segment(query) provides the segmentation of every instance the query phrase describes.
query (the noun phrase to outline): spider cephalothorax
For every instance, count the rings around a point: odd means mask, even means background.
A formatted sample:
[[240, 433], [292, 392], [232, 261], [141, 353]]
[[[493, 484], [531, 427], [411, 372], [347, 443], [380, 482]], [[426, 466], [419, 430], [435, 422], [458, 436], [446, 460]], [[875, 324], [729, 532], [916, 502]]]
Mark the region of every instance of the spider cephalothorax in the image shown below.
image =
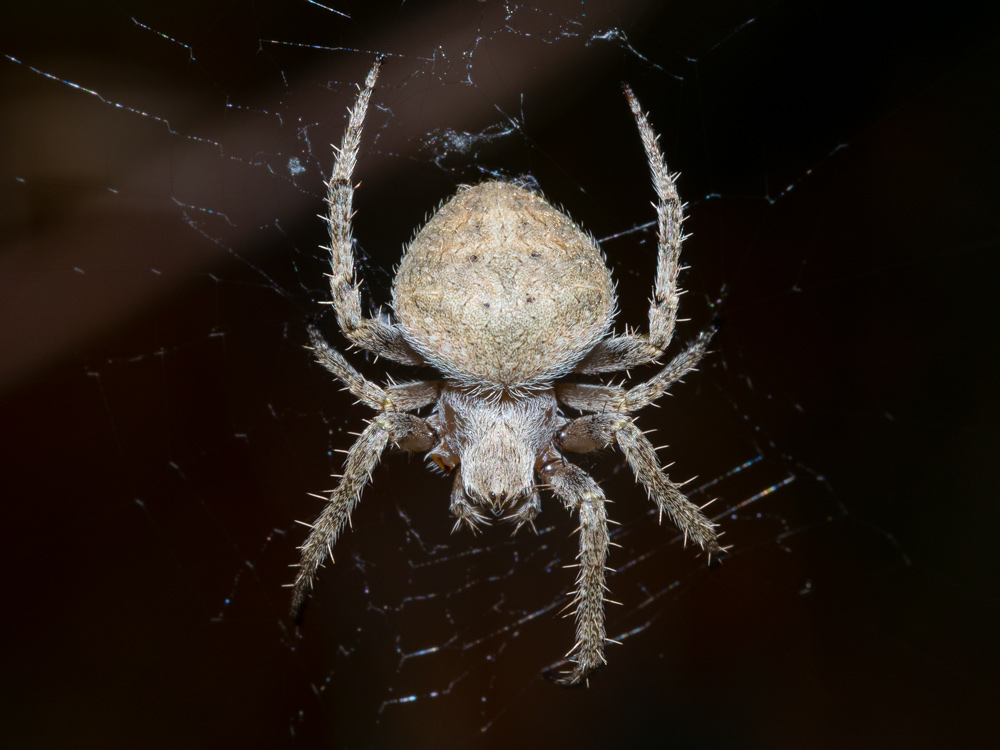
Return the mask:
[[[565, 452], [590, 452], [616, 444], [656, 505], [694, 542], [711, 555], [722, 551], [713, 525], [662, 471], [652, 446], [630, 416], [656, 400], [704, 356], [710, 335], [705, 332], [652, 378], [630, 388], [579, 383], [564, 377], [619, 371], [654, 362], [664, 355], [673, 335], [679, 298], [678, 277], [684, 211], [652, 130], [631, 91], [625, 88], [648, 158], [658, 199], [658, 268], [649, 316], [650, 334], [609, 335], [616, 305], [614, 285], [596, 242], [564, 214], [528, 188], [498, 180], [462, 188], [418, 232], [404, 254], [393, 285], [393, 318], [363, 316], [354, 272], [351, 230], [354, 169], [365, 113], [381, 64], [375, 63], [353, 109], [328, 189], [332, 302], [343, 334], [355, 345], [402, 364], [434, 367], [442, 378], [381, 387], [365, 379], [312, 328], [310, 332], [317, 359], [377, 414], [349, 451], [341, 480], [304, 544], [293, 596], [293, 612], [298, 616], [322, 562], [332, 549], [380, 456], [390, 443], [404, 450], [425, 452], [436, 467], [454, 474], [450, 505], [456, 526], [476, 527], [486, 511], [521, 525], [531, 522], [540, 510], [539, 486], [549, 490], [580, 520], [576, 601], [577, 639], [563, 683], [576, 684], [605, 662], [605, 564], [609, 544], [604, 494], [591, 477], [561, 455]], [[584, 414], [574, 420], [563, 415], [561, 406]], [[410, 413], [433, 405], [427, 419]]]

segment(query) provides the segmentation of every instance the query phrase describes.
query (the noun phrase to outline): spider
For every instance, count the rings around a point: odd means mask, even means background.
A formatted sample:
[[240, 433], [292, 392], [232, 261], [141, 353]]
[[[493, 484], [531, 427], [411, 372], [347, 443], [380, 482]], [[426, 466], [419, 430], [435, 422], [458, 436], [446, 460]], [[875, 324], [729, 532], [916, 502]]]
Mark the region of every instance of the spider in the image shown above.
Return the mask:
[[[531, 524], [540, 510], [540, 489], [547, 489], [579, 518], [579, 549], [575, 592], [576, 644], [564, 659], [572, 668], [557, 678], [562, 684], [578, 684], [605, 662], [605, 577], [609, 543], [605, 495], [594, 479], [563, 456], [566, 452], [587, 453], [616, 444], [658, 509], [710, 556], [722, 552], [714, 525], [665, 474], [648, 439], [631, 416], [659, 398], [704, 357], [712, 332], [705, 331], [649, 380], [629, 388], [574, 382], [565, 376], [606, 373], [657, 362], [671, 343], [677, 318], [683, 207], [645, 114], [628, 86], [624, 92], [638, 125], [658, 197], [658, 269], [649, 314], [650, 334], [610, 334], [617, 303], [613, 281], [596, 241], [534, 191], [509, 182], [491, 181], [461, 189], [432, 216], [407, 247], [392, 285], [392, 316], [363, 316], [352, 253], [353, 177], [366, 110], [381, 66], [377, 60], [353, 106], [328, 188], [332, 304], [341, 330], [351, 344], [398, 363], [436, 368], [441, 379], [380, 386], [366, 379], [311, 326], [310, 339], [318, 361], [376, 414], [347, 453], [344, 472], [302, 547], [291, 608], [298, 621], [320, 566], [344, 529], [383, 451], [391, 444], [405, 451], [426, 452], [432, 467], [454, 474], [450, 505], [456, 528], [487, 523], [486, 512], [520, 526]], [[412, 413], [432, 405], [434, 410], [425, 419]], [[563, 415], [563, 406], [583, 414], [575, 419]]]

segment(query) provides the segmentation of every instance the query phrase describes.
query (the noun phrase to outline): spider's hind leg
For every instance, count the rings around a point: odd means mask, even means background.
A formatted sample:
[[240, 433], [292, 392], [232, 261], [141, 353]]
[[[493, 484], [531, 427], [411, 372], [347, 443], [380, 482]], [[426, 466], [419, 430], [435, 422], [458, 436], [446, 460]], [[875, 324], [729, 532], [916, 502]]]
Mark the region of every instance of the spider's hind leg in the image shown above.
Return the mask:
[[649, 335], [628, 333], [603, 340], [576, 366], [575, 372], [589, 374], [625, 370], [658, 360], [667, 349], [673, 337], [681, 294], [678, 279], [681, 268], [679, 260], [683, 241], [684, 205], [681, 201], [676, 186], [677, 175], [669, 172], [658, 142], [658, 138], [631, 89], [626, 86], [625, 93], [637, 125], [647, 158], [654, 188], [657, 195], [657, 231], [658, 247], [657, 270], [649, 313]]
[[330, 282], [332, 301], [341, 330], [352, 343], [376, 354], [398, 362], [417, 365], [422, 364], [422, 358], [406, 342], [398, 326], [380, 318], [367, 318], [362, 313], [359, 290], [354, 267], [352, 227], [354, 186], [352, 177], [359, 150], [364, 120], [381, 64], [379, 59], [371, 69], [350, 113], [348, 124], [338, 151], [334, 170], [327, 184], [327, 192], [330, 265]]

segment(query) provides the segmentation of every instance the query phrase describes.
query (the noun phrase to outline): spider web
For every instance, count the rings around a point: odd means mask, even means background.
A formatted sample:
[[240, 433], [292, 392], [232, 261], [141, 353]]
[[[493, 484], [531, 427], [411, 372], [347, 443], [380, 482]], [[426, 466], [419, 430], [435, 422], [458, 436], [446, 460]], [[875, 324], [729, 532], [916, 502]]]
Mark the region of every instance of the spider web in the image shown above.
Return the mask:
[[[899, 143], [933, 144], [940, 128], [965, 149], [952, 163], [975, 163], [995, 116], [971, 103], [999, 59], [991, 23], [942, 26], [929, 16], [771, 2], [687, 7], [637, 2], [456, 2], [357, 6], [306, 2], [122, 3], [61, 12], [5, 10], [2, 209], [9, 239], [1, 257], [4, 406], [16, 509], [4, 542], [29, 626], [15, 620], [8, 642], [26, 644], [12, 667], [22, 687], [10, 703], [19, 735], [45, 747], [83, 736], [103, 746], [258, 745], [382, 746], [642, 743], [667, 735], [676, 746], [808, 744], [949, 737], [986, 703], [974, 686], [940, 703], [941, 718], [906, 721], [904, 706], [940, 700], [935, 687], [987, 673], [974, 645], [985, 626], [968, 625], [964, 646], [950, 642], [934, 603], [961, 618], [993, 600], [959, 533], [926, 520], [936, 481], [921, 464], [915, 433], [951, 433], [956, 445], [977, 444], [977, 408], [965, 401], [938, 402], [926, 416], [912, 406], [930, 389], [931, 373], [898, 390], [927, 334], [954, 357], [942, 320], [925, 314], [922, 291], [938, 288], [966, 319], [981, 320], [977, 299], [939, 263], [947, 252], [986, 273], [994, 226], [951, 197], [961, 225], [914, 221], [911, 201], [939, 190]], [[722, 566], [707, 566], [656, 513], [617, 452], [577, 458], [614, 500], [609, 613], [609, 663], [584, 690], [561, 690], [547, 680], [573, 642], [573, 621], [560, 616], [573, 582], [574, 520], [548, 496], [534, 534], [497, 525], [476, 536], [451, 532], [447, 481], [426, 471], [419, 457], [386, 454], [297, 631], [287, 616], [290, 569], [322, 492], [367, 415], [301, 349], [313, 317], [342, 348], [327, 306], [322, 195], [346, 112], [376, 54], [386, 56], [356, 171], [356, 250], [372, 315], [387, 302], [401, 244], [458, 185], [492, 177], [528, 180], [598, 237], [620, 289], [619, 327], [644, 325], [656, 258], [651, 189], [642, 148], [620, 87], [627, 80], [649, 113], [690, 215], [677, 348], [715, 320], [723, 322], [709, 360], [638, 423], [668, 445], [659, 455], [697, 504], [706, 503], [734, 548]], [[353, 351], [353, 362], [375, 381], [408, 374]], [[955, 168], [940, 179], [958, 194], [981, 177]], [[912, 313], [899, 331], [878, 322]], [[939, 116], [966, 107], [969, 118]]]

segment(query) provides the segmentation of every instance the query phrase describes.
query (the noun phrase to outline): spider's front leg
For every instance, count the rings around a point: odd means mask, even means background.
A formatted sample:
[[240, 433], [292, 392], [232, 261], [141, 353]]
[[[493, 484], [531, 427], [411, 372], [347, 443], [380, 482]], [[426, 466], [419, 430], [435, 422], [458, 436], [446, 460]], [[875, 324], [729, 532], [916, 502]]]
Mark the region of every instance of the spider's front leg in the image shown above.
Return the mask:
[[352, 343], [376, 354], [401, 363], [419, 365], [424, 361], [407, 343], [396, 325], [380, 318], [367, 318], [362, 314], [358, 284], [355, 278], [352, 229], [354, 187], [352, 177], [359, 149], [365, 115], [381, 64], [378, 59], [371, 70], [349, 116], [349, 121], [337, 157], [333, 173], [327, 185], [328, 222], [330, 238], [330, 278], [332, 301], [341, 330]]
[[653, 446], [630, 417], [623, 414], [603, 413], [588, 415], [572, 421], [558, 435], [557, 444], [561, 449], [576, 452], [588, 452], [603, 449], [614, 441], [623, 452], [638, 481], [644, 486], [650, 498], [657, 504], [661, 518], [664, 512], [684, 535], [685, 543], [690, 539], [711, 556], [722, 552], [714, 524], [681, 491], [679, 486], [670, 480], [660, 465]]
[[406, 451], [424, 451], [430, 449], [437, 439], [434, 429], [427, 421], [401, 412], [418, 409], [435, 402], [440, 394], [440, 381], [417, 381], [384, 388], [364, 378], [346, 359], [343, 355], [327, 343], [316, 328], [309, 327], [311, 345], [317, 360], [365, 405], [379, 412], [349, 450], [342, 479], [330, 496], [327, 504], [303, 546], [298, 575], [294, 583], [292, 613], [296, 620], [300, 618], [307, 594], [312, 589], [317, 571], [326, 555], [332, 556], [332, 549], [360, 498], [361, 491], [370, 479], [372, 471], [390, 441]]
[[604, 647], [606, 640], [604, 605], [606, 561], [609, 543], [604, 494], [593, 479], [580, 468], [568, 462], [554, 450], [550, 450], [539, 470], [540, 476], [569, 510], [577, 512], [580, 520], [579, 537], [578, 572], [573, 602], [576, 606], [576, 643], [569, 653], [575, 668], [559, 680], [560, 684], [574, 685], [585, 679], [592, 671], [605, 664]]
[[437, 436], [425, 420], [409, 414], [394, 412], [382, 412], [373, 419], [348, 452], [343, 475], [339, 484], [331, 493], [326, 507], [311, 528], [312, 530], [303, 546], [298, 572], [293, 587], [292, 616], [299, 620], [308, 593], [313, 587], [317, 571], [328, 554], [332, 560], [332, 549], [344, 528], [350, 521], [350, 516], [360, 499], [360, 495], [381, 455], [390, 442], [407, 451], [427, 451], [436, 443]]

